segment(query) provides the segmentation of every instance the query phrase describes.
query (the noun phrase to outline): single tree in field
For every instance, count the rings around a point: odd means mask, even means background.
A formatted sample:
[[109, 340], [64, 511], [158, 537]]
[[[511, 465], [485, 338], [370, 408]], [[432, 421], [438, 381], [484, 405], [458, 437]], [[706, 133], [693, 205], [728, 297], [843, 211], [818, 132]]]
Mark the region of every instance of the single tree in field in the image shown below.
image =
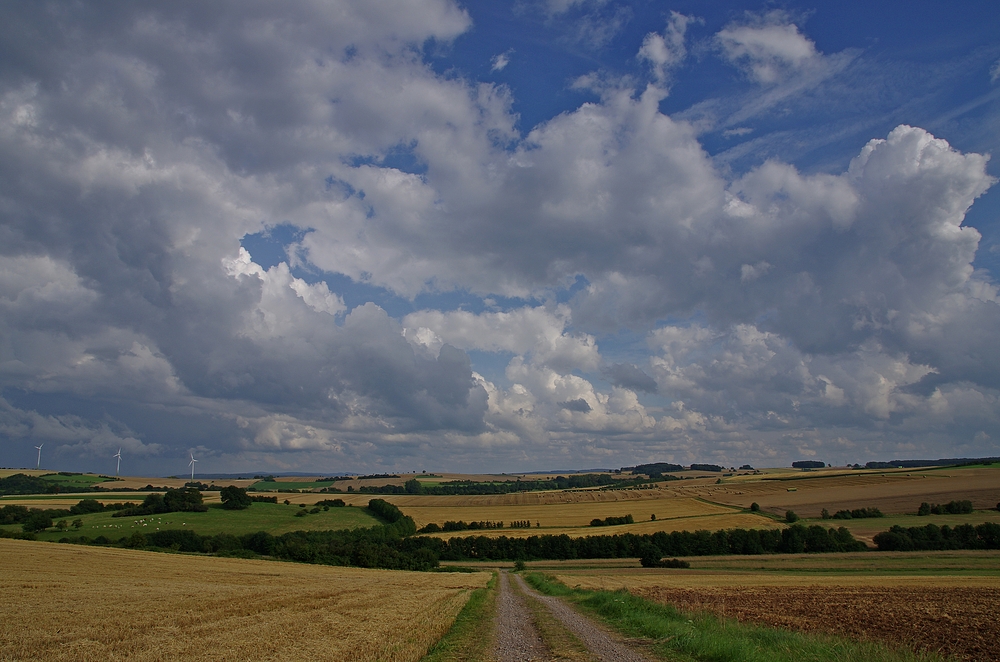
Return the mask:
[[786, 522], [791, 523], [798, 521], [799, 517], [794, 511], [787, 510], [785, 514], [785, 518]]
[[233, 486], [228, 486], [221, 489], [220, 496], [223, 504], [223, 508], [233, 510], [249, 508], [252, 504], [252, 500], [244, 488]]
[[26, 520], [22, 524], [22, 528], [24, 532], [31, 533], [42, 531], [49, 527], [53, 524], [51, 516], [40, 510], [36, 510], [30, 514]]

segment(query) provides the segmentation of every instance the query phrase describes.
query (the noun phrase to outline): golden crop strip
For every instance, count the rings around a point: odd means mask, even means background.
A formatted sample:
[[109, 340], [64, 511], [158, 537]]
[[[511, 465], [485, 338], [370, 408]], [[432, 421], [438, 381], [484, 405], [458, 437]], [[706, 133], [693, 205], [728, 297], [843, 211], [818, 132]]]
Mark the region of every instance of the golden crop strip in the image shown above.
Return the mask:
[[652, 521], [643, 521], [628, 525], [624, 525], [593, 527], [589, 526], [526, 528], [513, 528], [444, 532], [426, 535], [445, 539], [456, 537], [476, 536], [525, 538], [530, 536], [545, 535], [567, 535], [574, 538], [599, 535], [648, 534], [663, 532], [708, 530], [712, 531], [735, 528], [752, 529], [761, 529], [784, 528], [785, 524], [757, 515], [737, 513], [725, 513], [716, 515], [682, 517]]
[[4, 604], [0, 627], [0, 659], [33, 660], [176, 660], [181, 659], [403, 661], [417, 660], [446, 632], [473, 589], [485, 586], [490, 574], [417, 573], [204, 557], [0, 539], [0, 556], [4, 564], [0, 585]]
[[[442, 524], [446, 521], [502, 521], [506, 524], [519, 520], [529, 520], [533, 526], [538, 522], [543, 527], [587, 527], [592, 519], [632, 514], [637, 522], [651, 519], [652, 514], [658, 519], [728, 514], [736, 512], [734, 508], [708, 503], [692, 498], [678, 498], [649, 489], [647, 498], [613, 498], [617, 493], [565, 493], [561, 499], [552, 498], [545, 500], [541, 494], [504, 495], [500, 497], [416, 497], [391, 499], [405, 514], [411, 516], [419, 527], [431, 522]], [[525, 497], [522, 503], [503, 503], [512, 500], [502, 497]]]

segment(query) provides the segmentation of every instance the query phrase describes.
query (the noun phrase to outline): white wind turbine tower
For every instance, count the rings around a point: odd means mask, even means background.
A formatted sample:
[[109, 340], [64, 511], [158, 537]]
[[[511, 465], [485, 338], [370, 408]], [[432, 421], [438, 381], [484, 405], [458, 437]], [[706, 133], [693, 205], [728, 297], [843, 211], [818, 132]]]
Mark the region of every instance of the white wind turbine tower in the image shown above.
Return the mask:
[[195, 463], [199, 460], [196, 460], [193, 456], [193, 452], [191, 455], [191, 460], [189, 464], [191, 468], [191, 480], [193, 483], [194, 479], [195, 469]]
[[117, 453], [117, 454], [113, 456], [113, 457], [117, 458], [116, 475], [116, 479], [119, 475], [120, 468], [121, 454], [121, 449], [120, 447]]
[[45, 444], [39, 444], [41, 445], [35, 447], [38, 451], [38, 457], [36, 465], [36, 469], [37, 471], [40, 467], [40, 455], [42, 447]]

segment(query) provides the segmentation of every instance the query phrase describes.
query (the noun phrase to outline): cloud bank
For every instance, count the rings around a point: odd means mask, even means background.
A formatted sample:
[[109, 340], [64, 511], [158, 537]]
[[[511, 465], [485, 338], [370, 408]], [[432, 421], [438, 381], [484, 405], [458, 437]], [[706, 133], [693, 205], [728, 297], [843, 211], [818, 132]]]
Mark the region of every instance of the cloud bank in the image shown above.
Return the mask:
[[[619, 466], [646, 459], [764, 463], [817, 455], [839, 462], [884, 455], [987, 455], [1000, 434], [1000, 305], [992, 277], [973, 268], [981, 233], [963, 223], [971, 204], [993, 184], [984, 154], [962, 153], [922, 128], [903, 125], [863, 145], [843, 172], [810, 174], [774, 159], [742, 173], [729, 173], [707, 154], [694, 125], [660, 112], [671, 74], [685, 56], [686, 16], [674, 13], [662, 32], [649, 33], [635, 51], [651, 72], [646, 86], [626, 76], [603, 88], [600, 97], [521, 132], [510, 88], [435, 72], [424, 53], [430, 44], [446, 45], [472, 27], [467, 12], [445, 0], [407, 3], [155, 4], [105, 10], [99, 5], [25, 4], [2, 30], [10, 54], [0, 67], [0, 442], [11, 459], [23, 445], [46, 441], [60, 460], [91, 463], [123, 446], [146, 471], [165, 471], [192, 449], [217, 469], [508, 469], [544, 466]], [[719, 55], [762, 87], [831, 72], [828, 59], [785, 17], [774, 15], [724, 28], [715, 37]], [[482, 305], [426, 307], [395, 317], [373, 302], [348, 306], [340, 283], [383, 289], [404, 300], [462, 292]], [[282, 223], [302, 230], [282, 261], [266, 267], [240, 241]], [[579, 4], [553, 2], [553, 14]]]

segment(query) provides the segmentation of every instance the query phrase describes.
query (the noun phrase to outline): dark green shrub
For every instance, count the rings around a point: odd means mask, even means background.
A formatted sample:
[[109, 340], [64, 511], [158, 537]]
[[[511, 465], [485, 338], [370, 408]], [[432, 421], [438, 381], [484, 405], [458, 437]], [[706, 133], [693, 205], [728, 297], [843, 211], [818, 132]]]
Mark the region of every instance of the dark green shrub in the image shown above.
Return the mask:
[[230, 510], [240, 510], [248, 508], [253, 504], [253, 500], [247, 493], [246, 489], [235, 486], [225, 486], [220, 491], [220, 495], [222, 502], [224, 508]]
[[753, 512], [758, 512], [760, 511], [760, 507], [758, 503], [757, 502], [753, 502], [750, 506], [750, 511]]
[[795, 512], [791, 510], [787, 510], [785, 514], [785, 518], [786, 522], [791, 523], [797, 522], [799, 520], [799, 516]]
[[22, 530], [27, 533], [32, 533], [42, 531], [53, 525], [52, 517], [44, 511], [32, 509], [29, 515], [22, 523]]

